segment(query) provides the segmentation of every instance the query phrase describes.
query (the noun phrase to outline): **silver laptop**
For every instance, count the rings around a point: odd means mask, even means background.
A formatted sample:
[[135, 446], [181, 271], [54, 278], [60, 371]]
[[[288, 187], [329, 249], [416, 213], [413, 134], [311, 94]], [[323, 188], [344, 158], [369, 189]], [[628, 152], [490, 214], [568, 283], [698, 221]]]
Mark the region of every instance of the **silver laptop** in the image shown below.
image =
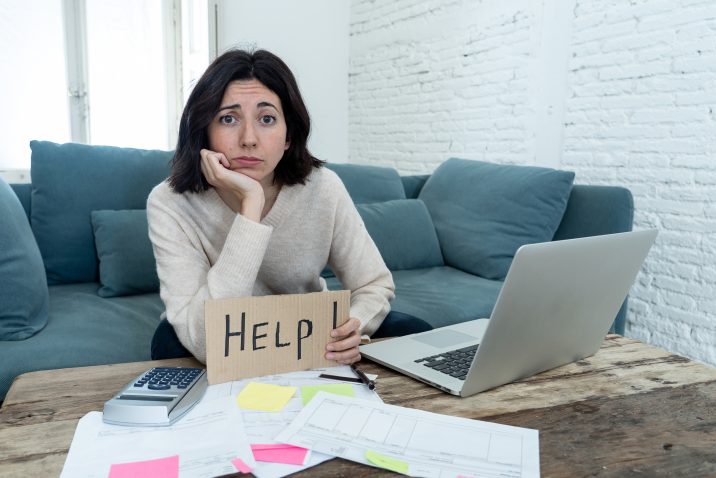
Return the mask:
[[657, 230], [639, 231], [527, 245], [518, 248], [490, 318], [474, 320], [425, 332], [377, 342], [360, 346], [361, 355], [452, 394], [467, 396], [592, 355], [599, 349], [656, 237]]

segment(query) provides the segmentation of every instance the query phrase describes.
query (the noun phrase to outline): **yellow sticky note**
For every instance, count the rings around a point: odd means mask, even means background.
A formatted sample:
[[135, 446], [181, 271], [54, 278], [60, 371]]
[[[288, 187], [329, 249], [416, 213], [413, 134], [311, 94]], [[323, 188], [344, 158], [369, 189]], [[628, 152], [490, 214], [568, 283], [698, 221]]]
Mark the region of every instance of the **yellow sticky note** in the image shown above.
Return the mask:
[[323, 391], [337, 395], [353, 397], [355, 395], [353, 387], [351, 384], [326, 384], [322, 385], [301, 386], [301, 395], [304, 407], [306, 406], [318, 391]]
[[370, 450], [366, 450], [365, 457], [368, 461], [370, 463], [378, 467], [404, 474], [408, 474], [408, 463], [381, 454]]
[[297, 390], [296, 387], [283, 386], [254, 382], [250, 382], [241, 392], [237, 398], [238, 405], [242, 408], [263, 411], [276, 412], [282, 410]]

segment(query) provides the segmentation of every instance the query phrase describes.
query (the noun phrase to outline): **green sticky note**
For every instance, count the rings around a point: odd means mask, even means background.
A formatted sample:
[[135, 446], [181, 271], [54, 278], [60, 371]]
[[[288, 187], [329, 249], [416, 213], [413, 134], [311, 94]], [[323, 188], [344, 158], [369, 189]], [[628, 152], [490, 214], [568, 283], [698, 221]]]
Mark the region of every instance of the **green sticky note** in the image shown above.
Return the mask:
[[408, 463], [381, 454], [370, 450], [366, 450], [365, 457], [368, 461], [370, 463], [378, 467], [399, 473], [408, 474], [408, 470], [409, 466]]
[[318, 391], [323, 391], [337, 395], [353, 397], [355, 395], [353, 387], [351, 384], [327, 384], [323, 385], [314, 385], [301, 387], [301, 395], [303, 403], [305, 407], [315, 395]]
[[296, 390], [296, 387], [281, 386], [255, 382], [249, 382], [240, 393], [237, 398], [238, 405], [244, 409], [248, 409], [264, 411], [275, 412], [282, 410], [294, 394]]

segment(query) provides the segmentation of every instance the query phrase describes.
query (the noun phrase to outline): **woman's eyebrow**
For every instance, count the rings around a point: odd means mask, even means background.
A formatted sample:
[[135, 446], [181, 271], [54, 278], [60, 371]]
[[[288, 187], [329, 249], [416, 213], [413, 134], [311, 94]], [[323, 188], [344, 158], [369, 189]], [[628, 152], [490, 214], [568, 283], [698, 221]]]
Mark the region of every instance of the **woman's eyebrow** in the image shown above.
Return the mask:
[[257, 104], [257, 107], [261, 108], [262, 107], [270, 107], [278, 111], [278, 109], [276, 106], [269, 102], [265, 101], [262, 101]]
[[[218, 111], [228, 110], [233, 109], [241, 109], [241, 105], [237, 103], [233, 104], [220, 107]], [[270, 107], [278, 111], [277, 107], [271, 103], [267, 101], [262, 101], [257, 104], [258, 109], [259, 108], [264, 107]]]
[[237, 103], [235, 104], [229, 105], [220, 107], [218, 111], [220, 111], [230, 109], [241, 109], [241, 105]]

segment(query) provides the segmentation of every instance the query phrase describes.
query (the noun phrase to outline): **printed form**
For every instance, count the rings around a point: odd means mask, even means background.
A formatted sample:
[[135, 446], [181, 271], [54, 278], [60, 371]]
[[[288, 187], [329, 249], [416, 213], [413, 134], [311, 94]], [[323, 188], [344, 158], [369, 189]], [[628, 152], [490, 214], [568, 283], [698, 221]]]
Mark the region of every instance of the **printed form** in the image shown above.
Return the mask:
[[355, 398], [338, 396], [319, 392], [286, 429], [276, 437], [278, 441], [373, 466], [390, 469], [407, 475], [433, 478], [478, 477], [515, 477], [530, 478], [539, 477], [539, 442], [537, 430], [516, 427], [443, 415]]

